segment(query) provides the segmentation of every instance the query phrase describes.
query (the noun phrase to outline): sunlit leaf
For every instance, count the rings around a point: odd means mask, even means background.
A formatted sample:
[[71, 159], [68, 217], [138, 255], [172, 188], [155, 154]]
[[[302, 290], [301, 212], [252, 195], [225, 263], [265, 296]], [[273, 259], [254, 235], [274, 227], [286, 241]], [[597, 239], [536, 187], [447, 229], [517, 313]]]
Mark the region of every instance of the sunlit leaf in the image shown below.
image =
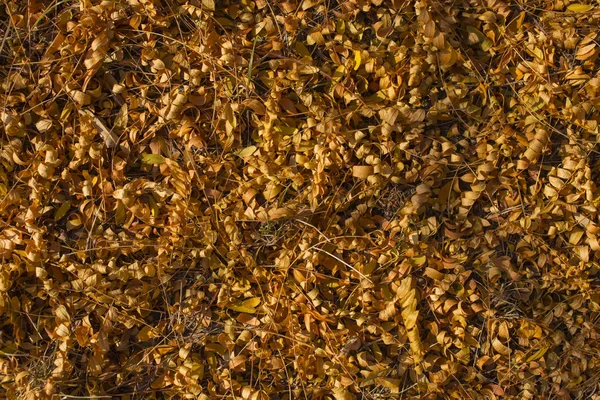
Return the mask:
[[574, 12], [580, 13], [584, 13], [589, 11], [593, 9], [595, 7], [592, 5], [583, 4], [575, 3], [574, 3], [567, 6], [567, 10]]
[[158, 154], [146, 154], [148, 153], [141, 155], [141, 159], [143, 163], [150, 164], [162, 164], [165, 162], [165, 158], [162, 156]]

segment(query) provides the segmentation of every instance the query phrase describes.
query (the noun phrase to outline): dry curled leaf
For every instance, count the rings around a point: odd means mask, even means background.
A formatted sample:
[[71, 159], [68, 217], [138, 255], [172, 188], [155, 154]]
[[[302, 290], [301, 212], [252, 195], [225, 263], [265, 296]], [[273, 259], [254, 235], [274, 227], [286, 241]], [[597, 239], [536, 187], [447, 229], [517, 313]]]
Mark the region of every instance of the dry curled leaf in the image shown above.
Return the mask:
[[0, 239], [0, 395], [9, 399], [130, 397], [271, 399], [278, 398], [592, 398], [597, 388], [600, 234], [598, 121], [599, 95], [597, 28], [600, 16], [597, 2], [446, 2], [383, 0], [336, 2], [320, 0], [279, 1], [9, 1], [0, 8], [1, 32]]

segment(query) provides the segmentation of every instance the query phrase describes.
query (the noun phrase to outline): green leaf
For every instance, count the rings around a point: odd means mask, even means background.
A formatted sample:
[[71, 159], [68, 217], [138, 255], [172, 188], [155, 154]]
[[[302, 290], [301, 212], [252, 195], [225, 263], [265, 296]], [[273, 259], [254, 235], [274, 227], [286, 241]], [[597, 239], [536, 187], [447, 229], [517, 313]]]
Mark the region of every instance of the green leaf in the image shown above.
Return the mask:
[[57, 221], [64, 217], [69, 210], [71, 206], [71, 202], [70, 201], [66, 201], [57, 209], [54, 216], [54, 220]]
[[159, 214], [159, 209], [157, 204], [153, 197], [154, 196], [148, 196], [149, 204], [152, 216], [156, 218]]
[[143, 154], [141, 158], [142, 162], [146, 164], [161, 164], [165, 162], [165, 158], [162, 156], [158, 154]]
[[420, 256], [412, 257], [409, 261], [411, 264], [417, 266], [421, 266], [425, 264], [427, 260], [426, 256], [422, 255]]
[[223, 17], [217, 17], [219, 18], [214, 18], [215, 21], [224, 28], [232, 28], [235, 26], [234, 22], [230, 19]]
[[376, 342], [372, 345], [373, 352], [374, 358], [375, 356], [376, 361], [380, 362], [382, 360], [383, 356], [383, 354], [380, 348]]
[[311, 53], [301, 41], [297, 41], [295, 44], [294, 48], [297, 53], [304, 57], [311, 57]]
[[295, 127], [281, 126], [277, 126], [276, 125], [275, 130], [280, 132], [284, 135], [282, 136], [293, 136], [299, 130]]
[[490, 49], [493, 45], [492, 41], [490, 39], [486, 38], [481, 44], [481, 46], [482, 50], [486, 51]]
[[117, 208], [115, 214], [115, 221], [117, 224], [121, 224], [125, 221], [126, 215], [126, 210], [124, 204], [119, 200], [117, 204]]
[[216, 353], [220, 355], [224, 355], [227, 351], [227, 348], [217, 343], [207, 343], [205, 346], [205, 350], [211, 351]]
[[466, 29], [469, 34], [473, 35], [477, 38], [478, 42], [479, 43], [485, 40], [486, 38], [486, 36], [478, 29], [473, 26], [468, 25], [467, 27], [466, 25]]

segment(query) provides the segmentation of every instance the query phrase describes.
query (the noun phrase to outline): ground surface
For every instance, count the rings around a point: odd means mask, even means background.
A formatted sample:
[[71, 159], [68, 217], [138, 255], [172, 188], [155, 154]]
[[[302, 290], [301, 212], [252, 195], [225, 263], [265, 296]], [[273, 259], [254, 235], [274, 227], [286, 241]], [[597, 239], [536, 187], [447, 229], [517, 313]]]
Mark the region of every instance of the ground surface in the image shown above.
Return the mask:
[[599, 44], [600, 4], [596, 2], [541, 1], [219, 0], [3, 0], [0, 13], [0, 397], [16, 399], [52, 398], [329, 399], [425, 398], [488, 399], [501, 398], [594, 399], [599, 386], [599, 202], [598, 111], [600, 104]]

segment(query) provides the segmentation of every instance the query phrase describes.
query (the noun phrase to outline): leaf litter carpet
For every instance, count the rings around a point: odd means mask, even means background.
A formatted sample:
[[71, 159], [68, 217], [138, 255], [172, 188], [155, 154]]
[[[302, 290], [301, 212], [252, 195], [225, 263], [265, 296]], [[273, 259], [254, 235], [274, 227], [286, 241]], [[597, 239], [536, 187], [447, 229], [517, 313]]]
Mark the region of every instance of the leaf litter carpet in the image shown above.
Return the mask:
[[598, 126], [600, 99], [599, 46], [600, 5], [597, 1], [403, 0], [3, 0], [0, 9], [0, 397], [11, 399], [399, 399], [599, 399], [600, 250]]

